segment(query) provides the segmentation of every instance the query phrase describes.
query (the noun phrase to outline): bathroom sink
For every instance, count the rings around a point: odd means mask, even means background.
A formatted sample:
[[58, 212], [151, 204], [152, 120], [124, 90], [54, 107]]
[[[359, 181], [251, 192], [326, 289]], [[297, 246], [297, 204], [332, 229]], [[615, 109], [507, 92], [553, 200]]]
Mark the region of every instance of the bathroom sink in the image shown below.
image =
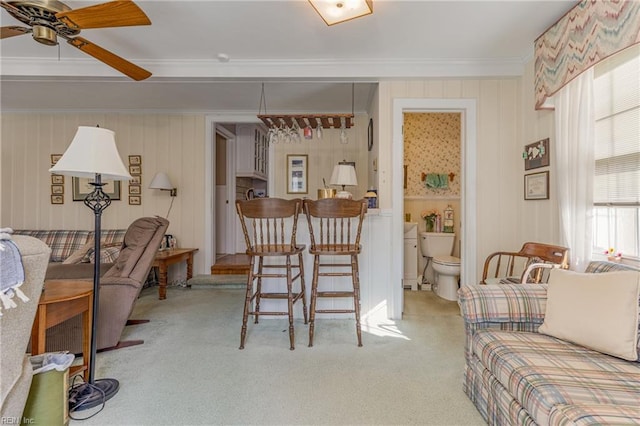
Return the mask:
[[413, 222], [404, 222], [404, 232], [406, 233], [410, 231], [411, 231], [412, 228], [417, 227], [417, 223]]

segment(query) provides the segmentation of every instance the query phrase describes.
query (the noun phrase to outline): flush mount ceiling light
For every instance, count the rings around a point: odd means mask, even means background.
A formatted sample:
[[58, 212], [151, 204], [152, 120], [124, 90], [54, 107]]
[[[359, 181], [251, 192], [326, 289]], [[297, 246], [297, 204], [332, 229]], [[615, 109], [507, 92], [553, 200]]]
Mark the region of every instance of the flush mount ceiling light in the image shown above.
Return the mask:
[[325, 22], [329, 26], [357, 18], [367, 15], [372, 14], [373, 10], [372, 0], [308, 0]]

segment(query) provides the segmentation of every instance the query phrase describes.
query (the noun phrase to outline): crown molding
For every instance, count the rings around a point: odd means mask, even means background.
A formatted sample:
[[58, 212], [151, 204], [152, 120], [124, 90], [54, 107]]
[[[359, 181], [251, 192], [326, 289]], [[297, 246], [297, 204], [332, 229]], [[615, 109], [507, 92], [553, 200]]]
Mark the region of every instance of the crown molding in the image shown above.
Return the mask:
[[[136, 64], [152, 72], [152, 78], [206, 78], [229, 79], [258, 78], [306, 78], [339, 79], [376, 78], [475, 77], [495, 77], [520, 76], [524, 74], [525, 58], [506, 58], [498, 61], [479, 59], [462, 59], [448, 60], [444, 59], [346, 60], [279, 60], [275, 61], [255, 60], [234, 60], [224, 63], [214, 60], [171, 60], [155, 61], [131, 60]], [[87, 77], [104, 78], [121, 77], [121, 74], [102, 63], [93, 59], [66, 59], [3, 57], [0, 76], [14, 76]]]

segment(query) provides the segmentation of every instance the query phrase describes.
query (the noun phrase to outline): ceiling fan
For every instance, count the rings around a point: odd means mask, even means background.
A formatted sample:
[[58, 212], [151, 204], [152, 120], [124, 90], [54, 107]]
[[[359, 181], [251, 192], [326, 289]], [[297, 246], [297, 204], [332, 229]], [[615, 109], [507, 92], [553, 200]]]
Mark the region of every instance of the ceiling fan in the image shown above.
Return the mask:
[[8, 1], [0, 0], [0, 6], [6, 10], [9, 14], [30, 27], [12, 26], [0, 27], [0, 39], [31, 33], [35, 41], [51, 46], [58, 45], [57, 37], [64, 39], [71, 45], [137, 81], [143, 80], [151, 76], [150, 72], [124, 59], [78, 35], [82, 29], [89, 29], [127, 26], [150, 25], [150, 20], [145, 14], [133, 1], [127, 0], [114, 1], [76, 9], [72, 9], [62, 2], [55, 0], [12, 0]]

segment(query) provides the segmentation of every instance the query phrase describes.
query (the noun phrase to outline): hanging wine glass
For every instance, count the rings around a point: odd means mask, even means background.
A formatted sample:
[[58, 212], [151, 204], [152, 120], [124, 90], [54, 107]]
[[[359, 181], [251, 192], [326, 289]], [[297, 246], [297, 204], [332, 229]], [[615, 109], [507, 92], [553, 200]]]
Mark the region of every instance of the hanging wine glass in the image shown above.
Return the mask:
[[301, 143], [300, 127], [296, 121], [294, 121], [291, 130], [291, 138], [293, 143]]
[[275, 125], [273, 125], [269, 128], [267, 136], [270, 145], [271, 144], [278, 144], [277, 129]]
[[279, 141], [283, 143], [287, 143], [287, 139], [286, 141], [287, 135], [287, 131], [284, 126], [284, 123], [281, 123], [280, 127], [278, 128], [277, 135]]
[[343, 144], [347, 144], [348, 142], [348, 136], [346, 130], [346, 129], [344, 126], [344, 124], [341, 125], [340, 138], [340, 143]]
[[312, 127], [308, 124], [307, 125], [303, 130], [304, 134], [304, 138], [307, 140], [309, 140], [313, 138], [313, 131]]
[[322, 125], [319, 121], [317, 124], [316, 131], [316, 135], [317, 139], [321, 140], [323, 135], [322, 129]]

